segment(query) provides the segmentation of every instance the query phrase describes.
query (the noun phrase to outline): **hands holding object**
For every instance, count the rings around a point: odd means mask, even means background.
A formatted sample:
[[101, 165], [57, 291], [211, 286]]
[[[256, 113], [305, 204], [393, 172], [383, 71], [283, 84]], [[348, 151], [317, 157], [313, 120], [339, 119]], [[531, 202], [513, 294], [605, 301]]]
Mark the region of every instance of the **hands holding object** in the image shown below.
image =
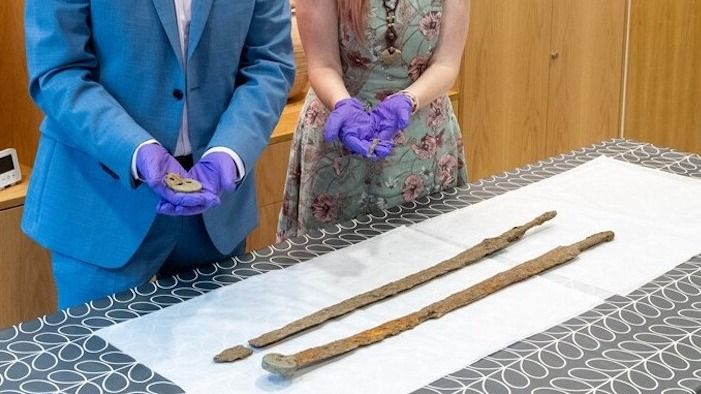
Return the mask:
[[346, 98], [337, 102], [327, 121], [324, 133], [325, 141], [330, 142], [339, 140], [345, 148], [355, 154], [372, 159], [383, 159], [390, 154], [394, 146], [394, 136], [401, 130], [407, 127], [410, 123], [411, 117], [417, 106], [416, 98], [408, 92], [401, 92], [390, 96], [377, 105], [372, 111], [368, 112], [362, 102], [355, 98]]
[[[168, 185], [173, 188], [181, 192], [188, 192], [193, 187], [190, 185], [199, 185], [199, 189], [193, 189], [193, 193], [202, 193], [206, 195], [213, 196], [215, 204], [192, 207], [179, 206], [167, 201], [161, 201], [157, 209], [161, 213], [169, 215], [179, 215], [181, 216], [199, 214], [208, 209], [216, 206], [220, 204], [220, 197], [224, 191], [229, 191], [235, 189], [238, 176], [238, 172], [233, 160], [227, 153], [221, 152], [213, 152], [202, 157], [192, 168], [188, 173], [188, 178], [181, 179], [181, 184]], [[164, 180], [168, 184], [168, 178]]]
[[209, 208], [219, 204], [219, 197], [209, 192], [197, 189], [197, 185], [189, 179], [189, 175], [176, 159], [160, 144], [154, 143], [142, 146], [137, 152], [136, 165], [139, 177], [162, 199], [156, 209], [158, 213], [173, 215], [191, 215], [200, 213]]
[[343, 146], [351, 152], [360, 156], [372, 159], [380, 159], [386, 157], [391, 151], [393, 144], [382, 141], [375, 137], [372, 117], [365, 109], [364, 105], [357, 99], [353, 98], [348, 98], [338, 101], [329, 116], [325, 128], [324, 135], [326, 142], [331, 142], [339, 140]]
[[161, 198], [156, 210], [161, 214], [182, 216], [195, 215], [220, 204], [220, 196], [225, 191], [235, 189], [238, 172], [233, 160], [226, 152], [215, 152], [205, 155], [188, 173], [164, 147], [156, 143], [141, 146], [137, 154], [136, 165], [140, 178], [152, 188]]

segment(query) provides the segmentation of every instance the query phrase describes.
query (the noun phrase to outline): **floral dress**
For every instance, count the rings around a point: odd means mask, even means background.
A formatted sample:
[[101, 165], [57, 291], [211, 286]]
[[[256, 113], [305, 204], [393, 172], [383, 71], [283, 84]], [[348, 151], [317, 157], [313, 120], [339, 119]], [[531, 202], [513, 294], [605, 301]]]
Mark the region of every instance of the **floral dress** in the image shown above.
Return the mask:
[[[448, 95], [439, 98], [416, 113], [408, 127], [396, 134], [394, 151], [384, 160], [370, 160], [351, 154], [338, 142], [330, 143], [324, 142], [323, 131], [329, 112], [312, 90], [307, 97], [294, 135], [277, 233], [278, 241], [303, 234], [308, 231], [402, 204], [443, 189], [465, 184], [467, 176], [460, 129]], [[388, 67], [381, 61], [380, 54], [385, 48], [386, 14], [381, 0], [370, 0], [365, 40], [358, 40], [351, 26], [341, 22], [339, 36], [344, 82], [350, 94], [365, 103], [369, 109], [389, 95], [406, 88], [419, 78], [426, 67], [439, 38], [443, 5], [443, 0], [399, 0], [395, 25], [403, 58]]]

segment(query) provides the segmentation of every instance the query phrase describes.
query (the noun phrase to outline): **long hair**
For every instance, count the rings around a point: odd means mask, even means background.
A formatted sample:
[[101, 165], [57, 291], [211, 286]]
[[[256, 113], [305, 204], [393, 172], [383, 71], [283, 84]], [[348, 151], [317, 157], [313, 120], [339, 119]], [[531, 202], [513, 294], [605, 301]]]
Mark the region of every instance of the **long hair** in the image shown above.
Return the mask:
[[366, 11], [368, 4], [368, 0], [337, 0], [339, 14], [340, 18], [348, 23], [356, 34], [358, 38], [362, 40], [364, 37], [364, 30], [366, 22]]

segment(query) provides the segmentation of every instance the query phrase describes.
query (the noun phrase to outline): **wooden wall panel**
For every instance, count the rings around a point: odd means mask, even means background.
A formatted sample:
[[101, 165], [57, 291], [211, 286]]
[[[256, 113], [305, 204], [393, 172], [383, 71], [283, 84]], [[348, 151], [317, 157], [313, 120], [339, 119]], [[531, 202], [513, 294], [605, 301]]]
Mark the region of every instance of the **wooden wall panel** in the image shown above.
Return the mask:
[[256, 171], [259, 217], [259, 224], [247, 238], [247, 250], [255, 250], [273, 244], [275, 240], [278, 217], [282, 205], [284, 188], [292, 140], [289, 138], [269, 145], [262, 154], [257, 164]]
[[41, 113], [31, 100], [28, 93], [28, 81], [26, 69], [23, 24], [24, 1], [16, 0], [0, 1], [0, 42], [2, 42], [2, 60], [0, 64], [0, 118], [0, 148], [13, 147], [17, 149], [20, 161], [23, 165], [32, 166], [38, 142], [39, 133], [38, 128], [42, 117]]
[[268, 145], [261, 155], [256, 166], [256, 185], [258, 197], [258, 206], [265, 206], [275, 202], [282, 201], [286, 175], [292, 141], [288, 140]]
[[548, 69], [550, 46], [552, 0], [533, 0], [523, 1], [501, 0], [472, 0], [471, 23], [468, 39], [464, 76], [466, 80], [461, 93], [462, 116], [465, 128], [468, 169], [472, 180], [507, 170], [539, 159], [544, 156], [548, 85]]
[[624, 136], [630, 138], [701, 154], [701, 0], [632, 0], [628, 71]]
[[27, 320], [55, 311], [56, 307], [56, 300], [55, 289], [51, 273], [49, 253], [29, 239], [20, 231], [19, 225], [23, 208], [17, 207], [0, 211], [0, 329]]
[[247, 238], [247, 243], [246, 247], [248, 251], [260, 249], [275, 243], [276, 233], [279, 214], [282, 207], [282, 202], [276, 202], [266, 206], [259, 207], [259, 224]]
[[626, 0], [553, 0], [553, 32], [552, 36], [547, 135], [545, 155], [550, 156], [619, 136], [625, 47]]

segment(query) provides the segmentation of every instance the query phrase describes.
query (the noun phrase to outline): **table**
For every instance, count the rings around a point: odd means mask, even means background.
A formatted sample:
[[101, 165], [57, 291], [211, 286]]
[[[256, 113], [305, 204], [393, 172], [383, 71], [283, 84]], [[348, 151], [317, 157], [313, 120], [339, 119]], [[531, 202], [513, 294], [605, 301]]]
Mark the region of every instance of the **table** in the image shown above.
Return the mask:
[[[0, 332], [0, 393], [88, 392], [93, 393], [134, 392], [157, 393], [181, 393], [180, 388], [94, 335], [96, 330], [142, 316], [258, 274], [287, 267], [367, 239], [403, 225], [408, 225], [476, 203], [565, 171], [602, 155], [664, 171], [701, 179], [701, 157], [628, 140], [615, 139], [607, 141], [455, 189], [426, 197], [414, 203], [394, 208], [377, 215], [367, 215], [345, 223], [176, 277], [145, 285], [111, 297], [20, 324]], [[701, 254], [627, 295], [615, 295], [593, 309], [536, 335], [527, 338], [443, 378], [417, 389], [416, 393], [517, 392], [553, 393], [558, 392], [619, 392], [692, 393], [701, 388]]]

